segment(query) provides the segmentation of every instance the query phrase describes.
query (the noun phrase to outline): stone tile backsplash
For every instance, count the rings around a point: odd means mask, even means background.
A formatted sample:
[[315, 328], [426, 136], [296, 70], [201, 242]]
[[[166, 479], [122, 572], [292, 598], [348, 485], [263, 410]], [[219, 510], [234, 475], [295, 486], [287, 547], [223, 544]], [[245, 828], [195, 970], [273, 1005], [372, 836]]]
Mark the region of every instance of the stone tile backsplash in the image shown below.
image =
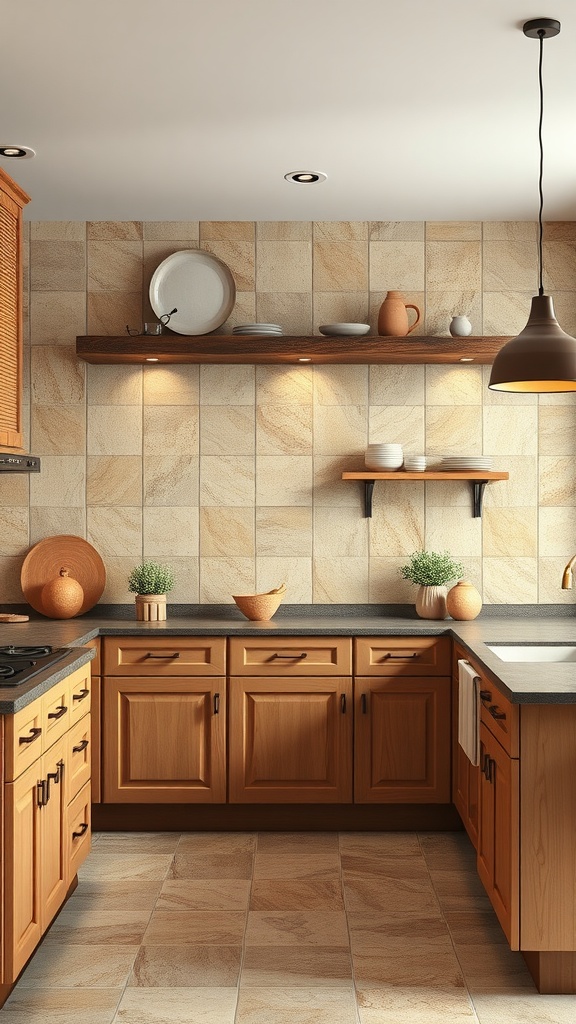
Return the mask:
[[[317, 334], [319, 325], [336, 321], [369, 321], [373, 332], [386, 290], [398, 289], [423, 312], [416, 334], [447, 334], [451, 316], [460, 312], [471, 318], [474, 334], [513, 335], [524, 327], [536, 281], [536, 225], [528, 222], [35, 222], [26, 227], [26, 408], [31, 451], [42, 456], [42, 474], [28, 478], [0, 475], [0, 602], [20, 602], [19, 569], [28, 546], [49, 535], [70, 533], [86, 537], [101, 552], [109, 573], [103, 603], [132, 603], [125, 578], [141, 556], [170, 561], [179, 578], [173, 602], [230, 603], [232, 594], [266, 589], [287, 582], [289, 603], [409, 603], [416, 593], [397, 571], [416, 548], [449, 549], [462, 563], [487, 603], [574, 603], [576, 592], [560, 590], [562, 567], [576, 549], [576, 400], [573, 395], [517, 396], [488, 392], [489, 367], [419, 366], [88, 366], [75, 358], [75, 337], [83, 333], [118, 335], [154, 316], [147, 297], [151, 274], [175, 250], [203, 248], [226, 262], [235, 277], [238, 301], [222, 332], [253, 319], [281, 323], [286, 334]], [[367, 442], [394, 441], [437, 462], [443, 454], [489, 453], [511, 479], [487, 487], [483, 521], [472, 519], [469, 485], [420, 482], [376, 485], [372, 520], [364, 519], [362, 485], [340, 480], [342, 471], [361, 468]], [[576, 223], [548, 224], [545, 229], [545, 279], [564, 330], [576, 335]]]

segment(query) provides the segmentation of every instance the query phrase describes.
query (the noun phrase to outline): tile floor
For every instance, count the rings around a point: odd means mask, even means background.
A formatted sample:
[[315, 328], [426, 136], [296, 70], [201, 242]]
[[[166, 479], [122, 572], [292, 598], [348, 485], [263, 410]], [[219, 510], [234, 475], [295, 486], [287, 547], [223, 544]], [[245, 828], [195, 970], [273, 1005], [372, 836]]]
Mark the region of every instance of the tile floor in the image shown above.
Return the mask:
[[576, 1024], [576, 996], [538, 996], [520, 954], [511, 953], [476, 875], [473, 852], [464, 833], [263, 833], [105, 834], [95, 835], [92, 853], [82, 869], [79, 887], [55, 922], [0, 1014], [6, 1024], [210, 1024], [506, 1024]]

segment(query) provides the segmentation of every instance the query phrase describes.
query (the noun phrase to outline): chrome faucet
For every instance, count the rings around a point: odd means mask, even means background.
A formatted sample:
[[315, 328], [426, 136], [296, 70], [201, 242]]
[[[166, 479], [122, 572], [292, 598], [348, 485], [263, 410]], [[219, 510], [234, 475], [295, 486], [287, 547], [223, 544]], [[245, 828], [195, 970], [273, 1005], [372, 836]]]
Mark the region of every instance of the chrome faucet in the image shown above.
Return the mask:
[[562, 589], [572, 589], [572, 569], [576, 561], [576, 555], [574, 555], [567, 564], [565, 568], [563, 573], [562, 584]]

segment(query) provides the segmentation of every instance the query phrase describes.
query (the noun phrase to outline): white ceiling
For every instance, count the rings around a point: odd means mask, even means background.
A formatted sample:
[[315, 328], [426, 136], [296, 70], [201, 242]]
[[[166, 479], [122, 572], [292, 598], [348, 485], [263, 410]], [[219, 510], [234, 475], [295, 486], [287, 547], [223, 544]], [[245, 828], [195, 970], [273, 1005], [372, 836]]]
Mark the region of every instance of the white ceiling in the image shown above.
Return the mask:
[[[37, 158], [21, 162], [0, 157], [0, 163], [32, 196], [28, 220], [155, 220], [159, 219], [386, 220], [536, 219], [537, 211], [538, 42], [522, 35], [522, 22], [541, 15], [560, 19], [562, 34], [544, 43], [545, 122], [545, 220], [576, 219], [576, 6], [573, 0], [555, 0], [551, 7], [529, 0], [207, 0], [3, 0], [2, 24], [0, 144], [16, 143], [36, 148]], [[328, 181], [315, 186], [297, 186], [283, 180], [286, 171], [324, 170]]]

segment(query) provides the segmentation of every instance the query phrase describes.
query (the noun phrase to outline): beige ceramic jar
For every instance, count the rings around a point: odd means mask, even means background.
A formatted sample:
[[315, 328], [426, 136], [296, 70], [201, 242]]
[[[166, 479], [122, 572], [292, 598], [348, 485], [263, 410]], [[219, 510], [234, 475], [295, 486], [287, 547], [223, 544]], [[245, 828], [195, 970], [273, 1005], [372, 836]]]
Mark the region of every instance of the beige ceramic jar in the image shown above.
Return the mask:
[[456, 620], [471, 620], [477, 617], [482, 607], [482, 600], [480, 594], [470, 581], [461, 581], [449, 590], [446, 600], [447, 611], [452, 618]]

